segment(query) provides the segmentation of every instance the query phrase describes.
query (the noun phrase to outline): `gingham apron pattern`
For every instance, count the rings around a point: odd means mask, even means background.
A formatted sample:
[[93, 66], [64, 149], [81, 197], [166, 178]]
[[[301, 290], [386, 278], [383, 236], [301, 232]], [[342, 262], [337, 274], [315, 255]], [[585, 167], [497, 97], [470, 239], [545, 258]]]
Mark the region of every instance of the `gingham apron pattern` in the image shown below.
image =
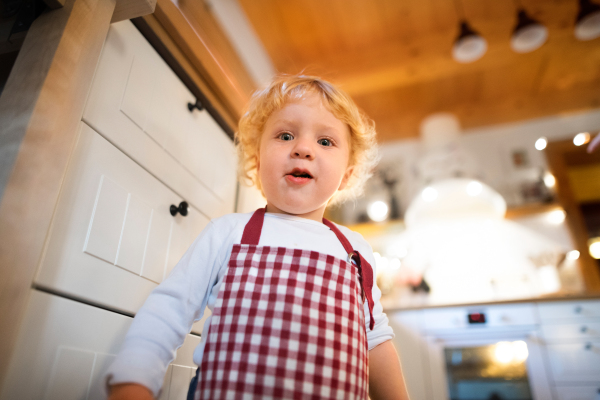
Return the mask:
[[[194, 399], [368, 399], [368, 348], [366, 334], [364, 309], [360, 298], [364, 292], [359, 282], [365, 283], [364, 276], [359, 278], [357, 265], [319, 252], [279, 247], [258, 246], [265, 210], [260, 208], [253, 215], [245, 228], [241, 243], [234, 245], [225, 277], [214, 307], [199, 373]], [[345, 237], [343, 244], [351, 258], [354, 253]], [[334, 225], [336, 235], [343, 236]]]

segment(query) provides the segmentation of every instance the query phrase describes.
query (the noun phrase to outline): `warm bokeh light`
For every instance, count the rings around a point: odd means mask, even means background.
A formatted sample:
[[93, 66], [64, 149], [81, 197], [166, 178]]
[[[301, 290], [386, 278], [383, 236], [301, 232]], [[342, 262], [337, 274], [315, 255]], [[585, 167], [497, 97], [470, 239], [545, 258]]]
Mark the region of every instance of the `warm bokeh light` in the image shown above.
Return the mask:
[[540, 137], [535, 143], [535, 148], [540, 151], [545, 149], [548, 143], [546, 138], [544, 137]]
[[374, 202], [369, 205], [367, 209], [367, 213], [370, 219], [376, 222], [381, 222], [387, 218], [389, 209], [387, 204], [384, 202], [379, 200]]
[[512, 343], [512, 344], [514, 356], [514, 360], [517, 362], [521, 362], [526, 360], [528, 357], [528, 351], [527, 344], [523, 341], [516, 341]]
[[561, 224], [565, 220], [566, 214], [564, 210], [556, 210], [549, 212], [547, 216], [547, 221], [552, 224], [557, 225]]
[[437, 190], [432, 187], [426, 187], [422, 192], [422, 198], [427, 202], [432, 202], [437, 199], [438, 195], [438, 194]]
[[471, 196], [476, 196], [482, 193], [483, 187], [481, 183], [477, 181], [471, 181], [467, 186], [466, 190], [468, 195]]
[[580, 255], [580, 252], [577, 250], [571, 250], [573, 251], [569, 251], [566, 256], [567, 259], [573, 261], [579, 259]]
[[600, 259], [600, 237], [596, 238], [594, 238], [589, 240], [589, 252], [592, 257], [596, 259]]
[[550, 173], [546, 173], [544, 176], [544, 184], [549, 188], [551, 188], [555, 186], [556, 182], [555, 176]]
[[581, 132], [583, 133], [579, 133], [574, 137], [573, 142], [576, 146], [580, 146], [589, 142], [590, 138], [590, 136], [589, 132]]
[[519, 363], [525, 361], [528, 357], [528, 351], [527, 344], [522, 340], [512, 342], [504, 341], [496, 343], [494, 350], [494, 354], [496, 361], [503, 364], [507, 364], [512, 362]]

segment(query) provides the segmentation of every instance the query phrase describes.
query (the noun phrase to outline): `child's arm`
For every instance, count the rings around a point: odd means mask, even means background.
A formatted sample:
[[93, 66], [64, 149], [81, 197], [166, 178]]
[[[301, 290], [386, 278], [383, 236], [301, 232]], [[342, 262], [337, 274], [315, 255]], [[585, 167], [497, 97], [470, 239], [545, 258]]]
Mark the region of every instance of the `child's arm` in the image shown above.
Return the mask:
[[389, 400], [408, 400], [409, 398], [404, 381], [398, 356], [392, 341], [388, 340], [369, 351], [369, 395], [372, 400], [378, 400], [382, 399]]
[[120, 384], [112, 386], [111, 389], [110, 395], [108, 400], [154, 400], [154, 396], [150, 390], [144, 386], [137, 384], [131, 383], [129, 384]]

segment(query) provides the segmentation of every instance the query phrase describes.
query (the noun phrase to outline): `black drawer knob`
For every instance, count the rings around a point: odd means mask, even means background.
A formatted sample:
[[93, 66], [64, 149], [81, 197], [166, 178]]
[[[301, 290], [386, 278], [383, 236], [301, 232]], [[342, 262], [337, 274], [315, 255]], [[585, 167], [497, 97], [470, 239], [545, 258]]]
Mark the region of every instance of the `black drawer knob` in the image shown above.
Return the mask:
[[588, 327], [586, 326], [582, 326], [580, 330], [581, 333], [586, 333], [588, 331]]
[[188, 212], [188, 203], [184, 201], [180, 202], [179, 206], [171, 205], [170, 208], [170, 213], [172, 216], [176, 216], [178, 212], [179, 213], [183, 216], [187, 216]]
[[193, 113], [194, 109], [198, 109], [199, 111], [203, 110], [203, 105], [199, 102], [201, 101], [196, 100], [196, 102], [194, 103], [189, 102], [187, 105], [189, 111]]

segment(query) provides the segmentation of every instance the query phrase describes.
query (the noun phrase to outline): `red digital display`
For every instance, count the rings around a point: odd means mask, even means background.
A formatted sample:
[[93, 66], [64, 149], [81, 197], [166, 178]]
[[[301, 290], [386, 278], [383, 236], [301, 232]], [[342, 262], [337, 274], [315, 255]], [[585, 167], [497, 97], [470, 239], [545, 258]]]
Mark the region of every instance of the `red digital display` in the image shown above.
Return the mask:
[[481, 324], [486, 322], [486, 318], [484, 313], [470, 313], [469, 315], [468, 313], [468, 318], [469, 324]]

